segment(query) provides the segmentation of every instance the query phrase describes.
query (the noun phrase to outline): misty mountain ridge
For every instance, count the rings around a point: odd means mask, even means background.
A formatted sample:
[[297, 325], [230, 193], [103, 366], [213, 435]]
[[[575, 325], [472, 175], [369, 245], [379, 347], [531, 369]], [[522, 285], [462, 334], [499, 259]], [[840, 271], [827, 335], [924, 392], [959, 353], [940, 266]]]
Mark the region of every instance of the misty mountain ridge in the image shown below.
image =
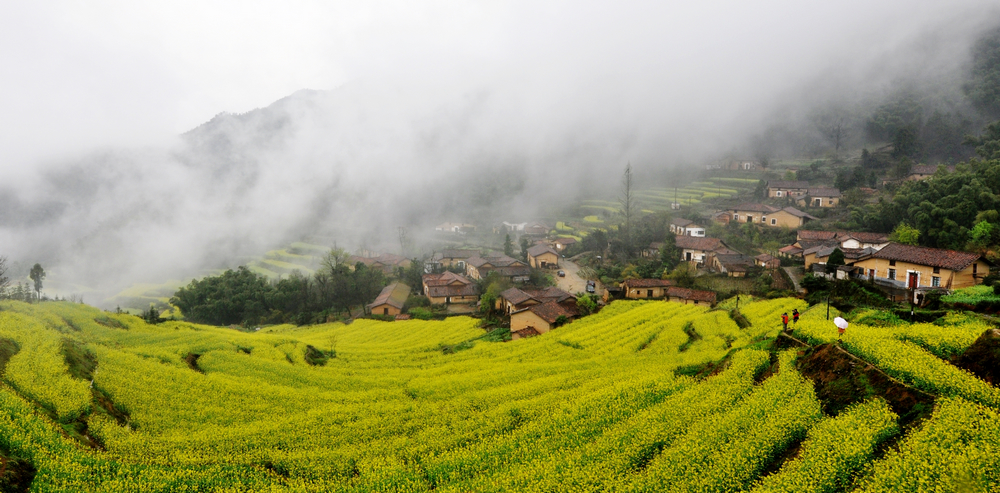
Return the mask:
[[[434, 78], [358, 80], [333, 90], [300, 90], [265, 107], [242, 113], [222, 113], [159, 147], [112, 149], [41, 167], [30, 183], [0, 190], [0, 238], [10, 259], [43, 262], [54, 278], [109, 294], [128, 284], [191, 276], [206, 269], [233, 267], [234, 261], [310, 235], [328, 238], [349, 249], [360, 247], [396, 252], [399, 226], [418, 233], [446, 221], [492, 224], [547, 216], [554, 207], [585, 197], [615, 195], [623, 166], [630, 161], [641, 184], [671, 187], [682, 176], [726, 156], [772, 159], [832, 156], [834, 145], [827, 122], [844, 121], [847, 129], [840, 144], [844, 152], [876, 143], [868, 127], [882, 107], [897, 108], [901, 101], [916, 101], [919, 107], [909, 123], [929, 121], [933, 109], [943, 111], [941, 133], [955, 140], [962, 129], [977, 129], [983, 120], [961, 100], [963, 78], [953, 74], [932, 77], [915, 62], [925, 55], [932, 66], [969, 67], [968, 54], [948, 60], [940, 51], [921, 49], [909, 54], [898, 77], [876, 77], [873, 87], [847, 74], [816, 87], [814, 78], [771, 108], [752, 102], [733, 108], [707, 105], [710, 94], [697, 98], [660, 91], [646, 108], [632, 104], [647, 88], [617, 99], [577, 99], [593, 86], [563, 87], [565, 81], [520, 77], [509, 87], [485, 77], [477, 83], [463, 85]], [[700, 121], [674, 120], [673, 107], [680, 115], [701, 113]], [[877, 69], [871, 66], [850, 72], [863, 78]], [[883, 139], [896, 129], [883, 127]]]

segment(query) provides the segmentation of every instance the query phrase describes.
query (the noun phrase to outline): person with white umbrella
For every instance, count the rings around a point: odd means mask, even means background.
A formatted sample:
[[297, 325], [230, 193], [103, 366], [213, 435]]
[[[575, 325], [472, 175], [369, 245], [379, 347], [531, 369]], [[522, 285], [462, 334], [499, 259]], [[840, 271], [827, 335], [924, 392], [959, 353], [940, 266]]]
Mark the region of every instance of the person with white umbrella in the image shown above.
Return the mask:
[[834, 320], [834, 324], [838, 329], [838, 342], [842, 338], [849, 324], [844, 318], [840, 317], [836, 317]]

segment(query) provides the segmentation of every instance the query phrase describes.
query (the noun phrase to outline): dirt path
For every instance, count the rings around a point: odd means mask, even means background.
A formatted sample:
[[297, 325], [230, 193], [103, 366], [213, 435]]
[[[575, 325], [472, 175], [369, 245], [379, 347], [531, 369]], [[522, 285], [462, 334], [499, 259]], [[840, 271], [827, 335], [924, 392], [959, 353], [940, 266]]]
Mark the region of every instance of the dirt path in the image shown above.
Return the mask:
[[782, 267], [785, 272], [787, 273], [793, 284], [795, 291], [799, 293], [803, 293], [804, 289], [800, 285], [800, 281], [802, 276], [798, 275], [797, 268], [790, 267]]
[[[581, 292], [586, 292], [586, 288], [587, 280], [581, 277], [579, 274], [580, 267], [573, 261], [564, 258], [559, 260], [560, 269], [566, 273], [565, 277], [560, 277], [556, 276], [557, 286], [561, 289], [574, 295]], [[595, 293], [600, 297], [603, 293], [603, 287], [598, 281]]]

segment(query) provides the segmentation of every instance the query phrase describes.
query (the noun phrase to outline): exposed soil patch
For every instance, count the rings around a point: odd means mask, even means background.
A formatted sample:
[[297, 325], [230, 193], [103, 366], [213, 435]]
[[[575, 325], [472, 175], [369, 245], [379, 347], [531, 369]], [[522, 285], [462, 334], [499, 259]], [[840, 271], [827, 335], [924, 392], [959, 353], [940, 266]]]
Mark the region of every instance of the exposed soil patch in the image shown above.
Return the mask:
[[1000, 385], [1000, 330], [992, 329], [987, 331], [971, 346], [965, 352], [954, 359], [953, 364], [972, 373], [981, 379], [995, 386]]
[[110, 317], [106, 315], [101, 315], [94, 318], [95, 322], [105, 327], [117, 329], [128, 330], [127, 326], [118, 320]]
[[11, 458], [0, 455], [0, 491], [13, 493], [16, 492], [28, 492], [36, 474], [36, 469], [31, 463], [21, 459]]
[[323, 366], [327, 363], [329, 356], [326, 352], [318, 349], [311, 345], [307, 345], [304, 358], [307, 363], [313, 366]]
[[870, 364], [854, 357], [834, 344], [824, 344], [814, 348], [798, 361], [799, 371], [814, 382], [816, 392], [825, 413], [834, 416], [850, 405], [877, 396], [884, 398], [894, 412], [900, 416], [900, 426], [907, 426], [929, 415], [933, 408], [934, 398], [933, 396], [895, 381]]
[[683, 328], [684, 333], [688, 336], [688, 340], [683, 344], [679, 347], [678, 351], [683, 352], [687, 350], [693, 343], [703, 338], [694, 330], [693, 322], [688, 322]]
[[201, 355], [201, 354], [189, 353], [182, 358], [188, 364], [189, 368], [200, 373], [204, 373], [204, 371], [199, 367], [197, 362]]
[[97, 366], [97, 362], [96, 355], [80, 343], [71, 339], [63, 338], [61, 349], [65, 360], [69, 368], [69, 373], [75, 378], [88, 381], [92, 380], [94, 371]]
[[10, 339], [0, 338], [0, 375], [2, 375], [5, 368], [11, 357], [12, 357], [19, 351], [19, 347], [16, 342]]
[[102, 390], [95, 387], [92, 391], [93, 402], [96, 406], [95, 411], [102, 411], [113, 418], [119, 425], [128, 427], [134, 429], [130, 421], [130, 415], [127, 410], [112, 400], [109, 395]]

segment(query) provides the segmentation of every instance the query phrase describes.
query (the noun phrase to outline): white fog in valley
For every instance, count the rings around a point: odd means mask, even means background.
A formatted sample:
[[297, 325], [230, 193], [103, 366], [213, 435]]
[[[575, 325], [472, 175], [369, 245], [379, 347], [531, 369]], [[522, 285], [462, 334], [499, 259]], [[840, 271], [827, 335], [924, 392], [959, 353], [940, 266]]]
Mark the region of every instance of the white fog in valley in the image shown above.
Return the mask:
[[94, 305], [132, 283], [190, 278], [208, 269], [232, 267], [271, 248], [308, 237], [334, 240], [346, 248], [398, 249], [397, 228], [403, 225], [416, 236], [443, 221], [490, 223], [529, 220], [584, 196], [614, 196], [623, 167], [630, 162], [641, 184], [669, 186], [680, 170], [696, 169], [727, 156], [746, 155], [767, 135], [773, 156], [821, 148], [809, 116], [829, 106], [871, 106], [901, 90], [961, 106], [961, 85], [976, 37], [998, 26], [1000, 9], [994, 2], [970, 1], [803, 2], [211, 2], [9, 2], [0, 21], [0, 172], [0, 250], [16, 267], [41, 262], [66, 295], [78, 292]]

